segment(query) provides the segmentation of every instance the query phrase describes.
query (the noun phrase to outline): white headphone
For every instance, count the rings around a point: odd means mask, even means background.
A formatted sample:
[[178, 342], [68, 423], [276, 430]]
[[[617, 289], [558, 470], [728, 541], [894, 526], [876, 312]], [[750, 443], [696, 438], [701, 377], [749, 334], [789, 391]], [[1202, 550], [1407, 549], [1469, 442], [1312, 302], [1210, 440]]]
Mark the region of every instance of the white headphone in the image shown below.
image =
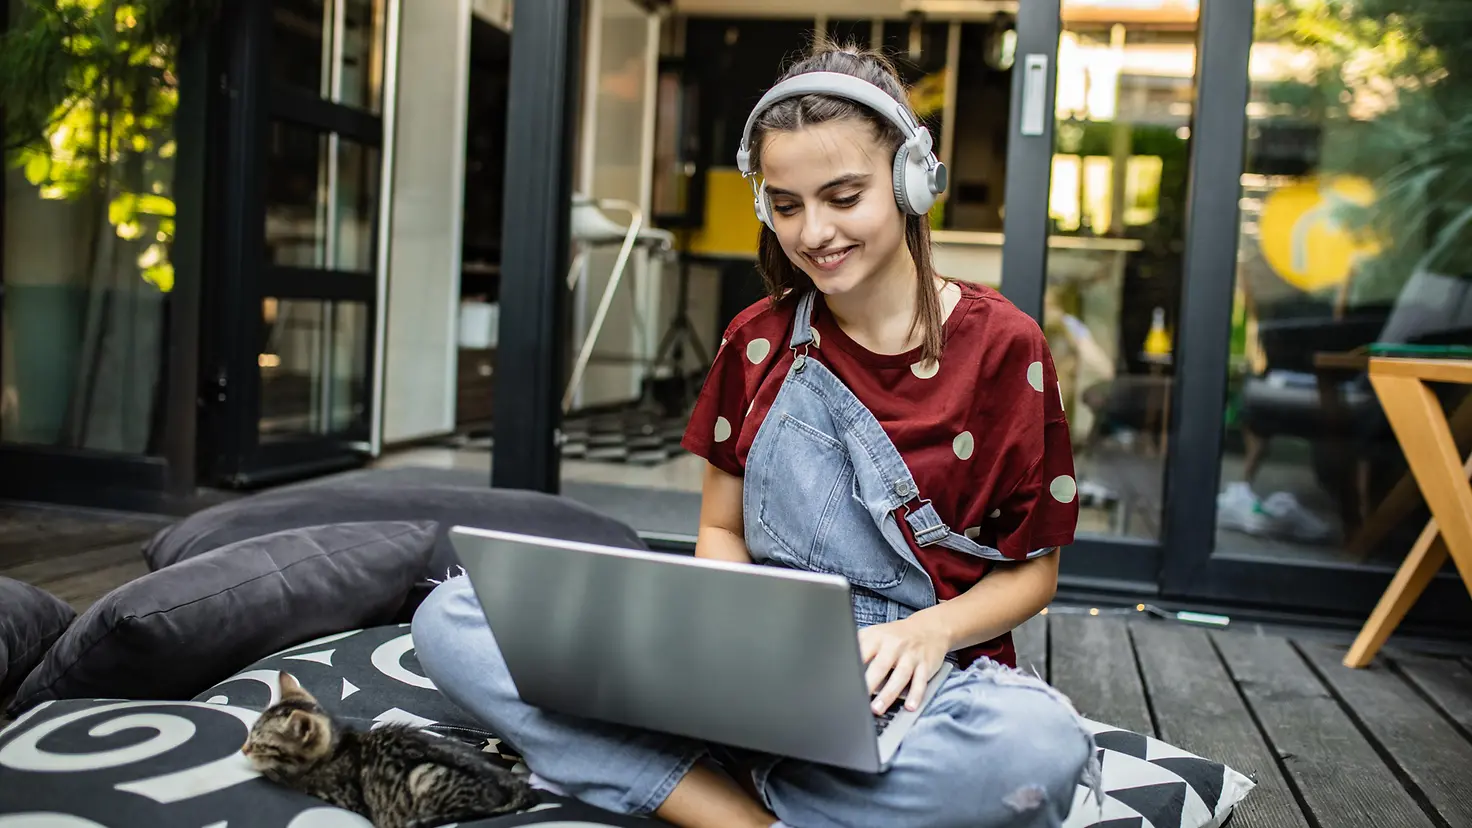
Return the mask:
[[756, 215], [763, 224], [774, 230], [770, 200], [767, 194], [765, 180], [758, 186], [753, 177], [750, 146], [751, 133], [760, 114], [779, 101], [812, 94], [824, 94], [843, 98], [865, 106], [883, 116], [897, 127], [905, 137], [893, 159], [893, 190], [896, 203], [902, 212], [911, 215], [925, 215], [947, 186], [947, 169], [934, 155], [932, 139], [928, 129], [920, 125], [909, 108], [875, 85], [851, 75], [835, 72], [810, 72], [800, 74], [773, 86], [760, 100], [748, 117], [737, 155], [737, 165], [743, 177], [752, 183]]

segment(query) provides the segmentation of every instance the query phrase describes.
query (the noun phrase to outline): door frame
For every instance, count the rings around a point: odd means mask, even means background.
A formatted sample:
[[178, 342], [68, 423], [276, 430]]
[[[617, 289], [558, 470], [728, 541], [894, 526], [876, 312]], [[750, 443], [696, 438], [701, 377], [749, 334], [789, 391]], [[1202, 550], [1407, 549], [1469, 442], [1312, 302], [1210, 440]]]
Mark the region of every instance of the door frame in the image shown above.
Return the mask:
[[[1173, 495], [1166, 505], [1164, 535], [1169, 553], [1164, 558], [1160, 578], [1162, 594], [1188, 600], [1263, 607], [1282, 612], [1361, 619], [1372, 611], [1395, 572], [1391, 566], [1368, 567], [1334, 562], [1282, 561], [1219, 555], [1216, 540], [1217, 497], [1225, 432], [1226, 383], [1238, 256], [1240, 179], [1245, 169], [1250, 55], [1254, 39], [1255, 3], [1250, 0], [1202, 0], [1197, 55], [1197, 99], [1192, 134], [1182, 305], [1176, 341], [1178, 359], [1173, 398], [1171, 452], [1167, 459], [1166, 489]], [[1456, 572], [1440, 572], [1406, 619], [1405, 630], [1472, 626], [1472, 606]]]
[[[204, 374], [201, 378], [201, 461], [203, 479], [218, 486], [247, 487], [358, 466], [373, 452], [381, 391], [382, 332], [385, 279], [383, 250], [385, 204], [392, 192], [384, 171], [391, 170], [391, 66], [399, 0], [385, 0], [383, 37], [385, 61], [379, 114], [327, 100], [313, 93], [270, 79], [271, 2], [230, 5], [219, 31], [222, 60], [220, 93], [224, 101], [212, 150], [219, 175], [211, 201], [216, 222], [215, 273], [205, 307], [212, 324], [204, 333]], [[267, 153], [273, 121], [340, 137], [379, 152], [377, 201], [371, 213], [370, 267], [364, 271], [286, 266], [267, 262], [265, 244]], [[265, 444], [259, 437], [259, 414], [262, 394], [258, 347], [264, 328], [260, 307], [264, 298], [363, 304], [370, 327], [365, 338], [365, 403], [369, 410], [361, 423], [343, 432], [295, 436]], [[331, 340], [332, 328], [324, 322], [324, 336]]]

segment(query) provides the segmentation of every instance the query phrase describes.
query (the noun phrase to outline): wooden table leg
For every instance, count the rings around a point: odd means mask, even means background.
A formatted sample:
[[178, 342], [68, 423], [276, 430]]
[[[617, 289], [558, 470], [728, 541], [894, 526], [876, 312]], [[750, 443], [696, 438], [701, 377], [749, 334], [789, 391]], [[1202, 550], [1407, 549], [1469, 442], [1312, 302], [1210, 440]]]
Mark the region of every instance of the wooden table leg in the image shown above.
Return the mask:
[[1446, 561], [1448, 551], [1435, 520], [1431, 519], [1428, 523], [1350, 648], [1342, 663], [1347, 667], [1358, 668], [1369, 665], [1375, 656]]
[[1415, 377], [1372, 375], [1371, 382], [1431, 512], [1435, 528], [1429, 524], [1361, 634], [1350, 657], [1361, 663], [1367, 663], [1429, 582], [1444, 558], [1438, 559], [1437, 549], [1443, 549], [1451, 557], [1471, 595], [1472, 591], [1472, 489], [1467, 485], [1466, 473], [1440, 403], [1425, 384]]

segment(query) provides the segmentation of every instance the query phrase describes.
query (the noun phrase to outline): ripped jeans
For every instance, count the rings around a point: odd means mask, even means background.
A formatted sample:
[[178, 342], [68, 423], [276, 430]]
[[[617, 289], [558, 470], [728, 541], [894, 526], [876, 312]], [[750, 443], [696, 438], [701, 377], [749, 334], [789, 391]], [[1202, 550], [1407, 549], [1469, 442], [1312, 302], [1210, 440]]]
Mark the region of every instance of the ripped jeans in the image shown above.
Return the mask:
[[[896, 828], [1060, 828], [1080, 792], [1079, 784], [1097, 786], [1093, 741], [1066, 700], [1041, 680], [982, 659], [963, 671], [953, 671], [903, 742], [889, 771], [873, 775], [788, 759], [770, 759], [751, 775], [767, 808], [792, 828]], [[697, 761], [712, 754], [711, 747], [695, 741], [544, 711], [521, 702], [467, 577], [453, 577], [435, 589], [416, 613], [411, 627], [417, 655], [426, 674], [446, 696], [506, 739], [538, 776], [582, 801], [620, 813], [652, 814]]]

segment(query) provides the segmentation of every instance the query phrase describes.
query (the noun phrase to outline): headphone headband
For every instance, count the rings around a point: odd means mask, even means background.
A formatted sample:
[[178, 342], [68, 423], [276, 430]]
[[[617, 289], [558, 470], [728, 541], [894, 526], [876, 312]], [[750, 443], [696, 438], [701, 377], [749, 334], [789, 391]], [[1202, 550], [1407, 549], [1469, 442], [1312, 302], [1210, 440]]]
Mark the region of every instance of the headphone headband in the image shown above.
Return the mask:
[[877, 86], [852, 75], [836, 72], [806, 72], [778, 83], [766, 92], [748, 116], [737, 155], [737, 166], [744, 177], [752, 174], [750, 144], [752, 131], [760, 115], [769, 107], [783, 100], [814, 94], [832, 95], [858, 103], [883, 116], [897, 127], [909, 142], [919, 133], [920, 127], [908, 107]]

